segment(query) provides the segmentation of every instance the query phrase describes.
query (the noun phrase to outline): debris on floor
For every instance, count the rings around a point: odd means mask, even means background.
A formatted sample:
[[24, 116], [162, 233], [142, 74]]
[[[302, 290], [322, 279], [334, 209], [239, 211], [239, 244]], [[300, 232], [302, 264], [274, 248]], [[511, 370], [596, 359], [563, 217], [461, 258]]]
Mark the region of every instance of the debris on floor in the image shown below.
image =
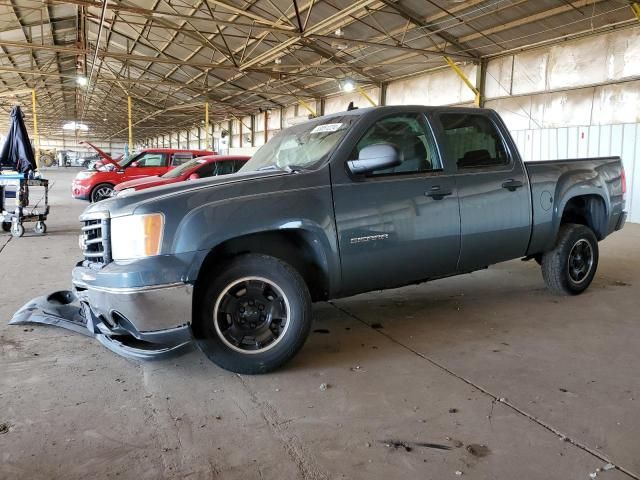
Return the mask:
[[470, 444], [465, 448], [471, 455], [478, 458], [482, 458], [488, 456], [491, 452], [489, 448], [485, 445], [477, 444]]
[[447, 411], [450, 413], [457, 413], [458, 411], [458, 409], [456, 408], [451, 408]]
[[379, 442], [383, 444], [388, 448], [396, 449], [403, 449], [407, 452], [411, 452], [414, 448], [418, 447], [435, 449], [440, 450], [450, 450], [453, 448], [447, 445], [433, 443], [419, 442], [409, 442], [397, 440], [383, 440]]
[[322, 391], [325, 391], [331, 387], [331, 385], [327, 383], [322, 383], [319, 388], [321, 392]]
[[317, 329], [313, 330], [313, 333], [328, 334], [331, 332], [327, 329], [319, 328], [321, 329]]
[[602, 468], [603, 471], [607, 471], [612, 470], [616, 468], [615, 465], [614, 465], [610, 463], [606, 463]]
[[463, 474], [463, 472], [459, 470], [458, 469], [455, 473], [456, 476], [462, 476]]
[[376, 329], [382, 329], [384, 328], [382, 324], [380, 323], [372, 323], [371, 326], [371, 328]]
[[5, 434], [9, 432], [10, 425], [7, 423], [0, 423], [0, 434]]

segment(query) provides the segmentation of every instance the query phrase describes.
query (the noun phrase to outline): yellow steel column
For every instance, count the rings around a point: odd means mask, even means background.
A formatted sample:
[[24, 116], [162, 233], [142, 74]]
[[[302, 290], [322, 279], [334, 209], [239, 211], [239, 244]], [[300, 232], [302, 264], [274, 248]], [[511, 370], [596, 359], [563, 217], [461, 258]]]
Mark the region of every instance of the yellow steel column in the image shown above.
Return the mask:
[[33, 115], [34, 135], [34, 141], [36, 148], [35, 154], [36, 164], [36, 168], [39, 169], [40, 165], [40, 142], [38, 128], [37, 118], [36, 95], [35, 89], [31, 89], [32, 99], [32, 111]]
[[213, 148], [210, 141], [209, 130], [209, 103], [205, 101], [205, 150], [208, 149]]
[[640, 3], [637, 1], [632, 1], [631, 3], [631, 7], [638, 20], [640, 20]]
[[476, 106], [480, 106], [480, 102], [481, 100], [480, 95], [480, 91], [476, 87], [467, 77], [464, 73], [455, 63], [451, 58], [445, 56], [444, 58], [447, 63], [456, 73], [463, 81], [467, 86], [470, 89], [474, 92], [475, 96], [474, 102]]
[[132, 101], [131, 96], [127, 96], [128, 108], [128, 138], [129, 153], [130, 155], [133, 151], [133, 141], [132, 118]]
[[358, 85], [356, 85], [356, 89], [360, 95], [364, 97], [373, 107], [377, 106], [377, 105], [373, 99]]
[[314, 118], [317, 117], [317, 114], [315, 110], [304, 100], [302, 98], [296, 97], [299, 102], [306, 110], [310, 112], [310, 113]]

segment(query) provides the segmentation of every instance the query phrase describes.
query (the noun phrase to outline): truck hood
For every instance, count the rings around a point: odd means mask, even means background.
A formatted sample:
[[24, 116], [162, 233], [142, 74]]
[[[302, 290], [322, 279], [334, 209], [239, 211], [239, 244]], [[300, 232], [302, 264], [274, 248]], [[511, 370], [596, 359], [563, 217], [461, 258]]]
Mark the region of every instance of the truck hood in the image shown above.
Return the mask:
[[108, 211], [111, 217], [117, 217], [132, 214], [137, 208], [155, 200], [186, 195], [200, 190], [217, 188], [223, 186], [249, 182], [296, 174], [287, 172], [271, 171], [238, 173], [184, 182], [175, 183], [144, 189], [125, 196], [118, 196], [92, 204], [84, 211], [84, 215]]

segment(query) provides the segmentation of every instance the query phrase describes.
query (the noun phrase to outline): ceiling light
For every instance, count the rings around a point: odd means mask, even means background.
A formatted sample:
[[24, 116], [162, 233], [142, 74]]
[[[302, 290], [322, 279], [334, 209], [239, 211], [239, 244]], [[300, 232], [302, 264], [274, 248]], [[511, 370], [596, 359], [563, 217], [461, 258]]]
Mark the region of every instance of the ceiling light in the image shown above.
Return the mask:
[[342, 37], [344, 33], [342, 29], [340, 28], [339, 28], [334, 32], [336, 37]]
[[64, 124], [62, 128], [64, 129], [62, 130], [75, 130], [88, 131], [88, 125], [84, 124], [78, 122], [72, 121]]
[[345, 79], [341, 84], [341, 89], [345, 92], [352, 92], [355, 90], [356, 86], [354, 81], [350, 79]]
[[280, 58], [276, 58], [274, 61], [275, 64], [280, 64], [282, 63], [282, 59]]
[[81, 86], [86, 86], [88, 83], [88, 79], [84, 76], [79, 76], [76, 78], [76, 82]]

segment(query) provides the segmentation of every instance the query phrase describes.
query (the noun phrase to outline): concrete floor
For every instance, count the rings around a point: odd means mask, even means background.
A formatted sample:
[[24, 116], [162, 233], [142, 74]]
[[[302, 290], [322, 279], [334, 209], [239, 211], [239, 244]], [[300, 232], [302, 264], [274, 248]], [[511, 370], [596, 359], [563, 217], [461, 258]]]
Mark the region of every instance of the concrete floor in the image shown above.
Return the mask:
[[[537, 264], [514, 261], [463, 277], [316, 305], [314, 330], [299, 357], [278, 373], [254, 377], [231, 374], [210, 363], [196, 350], [174, 359], [142, 364], [119, 358], [93, 340], [59, 329], [44, 326], [22, 327], [6, 325], [15, 310], [32, 297], [69, 286], [70, 270], [79, 256], [77, 216], [86, 205], [69, 197], [70, 172], [51, 171], [53, 208], [47, 236], [0, 237], [0, 271], [3, 299], [0, 312], [0, 479], [148, 478], [297, 479], [365, 478], [370, 479], [589, 479], [592, 472], [602, 479], [640, 478], [640, 362], [638, 310], [640, 306], [640, 226], [631, 225], [601, 244], [600, 269], [589, 292], [576, 298], [558, 298], [546, 293]], [[617, 469], [597, 472], [610, 461]]]

